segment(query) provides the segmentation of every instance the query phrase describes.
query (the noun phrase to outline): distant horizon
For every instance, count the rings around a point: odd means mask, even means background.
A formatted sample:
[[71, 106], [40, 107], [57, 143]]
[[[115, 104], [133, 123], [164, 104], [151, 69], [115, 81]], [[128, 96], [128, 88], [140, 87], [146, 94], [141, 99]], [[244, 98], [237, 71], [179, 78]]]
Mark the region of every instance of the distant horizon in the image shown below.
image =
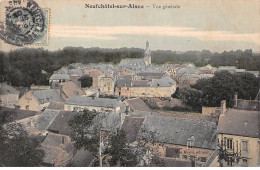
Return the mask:
[[[0, 52], [9, 53], [7, 52], [13, 51], [25, 49], [39, 49], [44, 48], [42, 49], [47, 50], [53, 52], [57, 51], [62, 50], [65, 48], [78, 48], [89, 49], [93, 48], [104, 49], [109, 49], [113, 50], [126, 48], [129, 49], [140, 49], [145, 50], [145, 48], [137, 47], [123, 47], [107, 48], [95, 46], [91, 47], [73, 46], [66, 46], [62, 48], [56, 49], [47, 49], [43, 47], [29, 47], [24, 46], [26, 47], [15, 48], [17, 49], [13, 49], [6, 51], [2, 51], [4, 50], [0, 49]], [[196, 52], [209, 51], [212, 53], [220, 53], [234, 51], [239, 51], [239, 50], [243, 51], [248, 50], [252, 50], [252, 54], [253, 53], [255, 54], [260, 53], [260, 51], [254, 51], [253, 49], [249, 48], [245, 49], [240, 49], [232, 50], [234, 49], [219, 51], [213, 51], [208, 49], [196, 50], [180, 50], [162, 49], [154, 49], [156, 50], [149, 49], [152, 51], [170, 51], [179, 53], [183, 53], [192, 51]]]
[[[41, 8], [47, 8], [51, 9], [49, 28], [49, 40], [46, 46], [38, 44], [25, 46], [31, 48], [42, 47], [51, 51], [62, 49], [67, 46], [89, 48], [95, 46], [101, 48], [119, 48], [123, 47], [132, 48], [145, 48], [145, 41], [149, 40], [151, 50], [194, 51], [208, 50], [212, 52], [218, 52], [252, 49], [255, 53], [260, 53], [260, 34], [259, 5], [259, 0], [246, 1], [242, 0], [231, 1], [221, 0], [216, 1], [200, 0], [195, 1], [185, 0], [168, 0], [164, 1], [152, 0], [139, 1], [141, 0], [131, 0], [131, 3], [139, 5], [150, 6], [150, 8], [136, 9], [85, 8], [86, 3], [93, 5], [102, 2], [97, 0], [66, 0], [62, 1], [56, 0], [49, 1], [43, 0], [35, 0]], [[0, 49], [4, 51], [20, 48], [6, 43], [0, 39]], [[157, 8], [153, 8], [154, 4], [159, 5], [171, 4], [180, 6], [180, 8], [165, 9]], [[128, 4], [130, 0], [123, 0], [121, 1], [113, 1], [117, 4]], [[113, 3], [111, 1], [106, 3]]]

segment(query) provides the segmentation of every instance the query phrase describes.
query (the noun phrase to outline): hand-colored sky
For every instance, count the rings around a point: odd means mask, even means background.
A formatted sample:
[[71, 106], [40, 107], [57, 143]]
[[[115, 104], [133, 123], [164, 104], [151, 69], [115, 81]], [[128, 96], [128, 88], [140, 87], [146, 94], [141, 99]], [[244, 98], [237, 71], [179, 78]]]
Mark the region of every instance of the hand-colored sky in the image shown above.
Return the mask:
[[[182, 51], [193, 50], [201, 50], [205, 49], [213, 51], [235, 50], [240, 49], [244, 50], [250, 48], [254, 51], [260, 51], [260, 0], [254, 0], [250, 1], [246, 0], [170, 0], [165, 1], [151, 0], [136, 1], [128, 0], [102, 0], [97, 1], [83, 0], [35, 0], [41, 8], [51, 8], [51, 13], [50, 36], [49, 46], [43, 47], [52, 50], [61, 49], [66, 46], [71, 46], [111, 48], [130, 47], [144, 48], [146, 40], [149, 40], [152, 51], [157, 49]], [[92, 4], [101, 3], [127, 4], [131, 3], [138, 4], [147, 5], [151, 8], [137, 9], [88, 9], [84, 7], [86, 3]], [[169, 9], [153, 8], [153, 4], [164, 6], [165, 4], [179, 5], [180, 9]], [[0, 50], [9, 50], [16, 47], [4, 44], [0, 40]]]

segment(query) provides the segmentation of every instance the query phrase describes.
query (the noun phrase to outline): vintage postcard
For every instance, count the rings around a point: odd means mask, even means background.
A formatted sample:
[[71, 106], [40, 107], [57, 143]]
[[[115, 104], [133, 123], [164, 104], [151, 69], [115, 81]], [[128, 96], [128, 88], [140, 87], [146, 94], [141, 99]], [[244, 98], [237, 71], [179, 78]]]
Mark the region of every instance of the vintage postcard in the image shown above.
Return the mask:
[[7, 167], [260, 167], [260, 0], [130, 0], [0, 0], [0, 167]]

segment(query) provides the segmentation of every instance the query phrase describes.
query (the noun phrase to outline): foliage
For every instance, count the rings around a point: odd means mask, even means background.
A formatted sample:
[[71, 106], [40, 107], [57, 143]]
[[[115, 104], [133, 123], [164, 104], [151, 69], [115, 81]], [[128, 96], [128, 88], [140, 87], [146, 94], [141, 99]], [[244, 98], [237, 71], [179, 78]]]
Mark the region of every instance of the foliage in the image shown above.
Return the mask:
[[85, 75], [79, 78], [79, 79], [81, 82], [81, 87], [83, 88], [87, 87], [91, 87], [92, 85], [93, 80], [92, 77], [87, 76], [89, 75]]
[[108, 161], [109, 161], [110, 166], [114, 166], [119, 165], [123, 167], [133, 167], [137, 165], [138, 163], [138, 155], [140, 155], [137, 150], [136, 150], [127, 143], [124, 131], [117, 131], [119, 132], [109, 137], [109, 146], [107, 149], [106, 153], [112, 156], [111, 157]]
[[199, 67], [209, 64], [216, 67], [221, 66], [235, 66], [240, 69], [242, 69], [260, 71], [260, 57], [259, 53], [253, 53], [251, 49], [248, 49], [244, 51], [240, 50], [218, 53], [213, 53], [207, 50], [197, 51], [189, 51], [181, 53], [176, 53], [178, 52], [167, 50], [169, 51], [164, 51], [160, 50], [152, 52], [152, 62], [157, 64], [170, 63], [182, 64], [185, 63], [192, 63]]
[[[109, 49], [93, 48], [71, 47], [66, 47], [61, 50], [53, 51], [44, 50], [43, 48], [34, 49], [30, 48], [24, 48], [15, 50], [8, 52], [0, 52], [0, 82], [6, 82], [14, 86], [21, 86], [28, 87], [33, 84], [38, 85], [48, 85], [48, 80], [53, 73], [55, 71], [59, 69], [63, 66], [67, 66], [73, 63], [80, 63], [87, 64], [92, 63], [107, 62], [115, 64], [119, 63], [121, 59], [130, 58], [142, 58], [144, 55], [144, 49], [132, 48]], [[213, 53], [206, 50], [200, 51], [189, 51], [182, 53], [178, 53], [174, 51], [165, 51], [160, 50], [152, 52], [152, 62], [155, 64], [162, 64], [167, 62], [174, 63], [193, 63], [197, 66], [204, 66], [208, 64], [215, 66], [235, 66], [240, 69], [243, 69], [260, 71], [260, 55], [252, 53], [252, 50], [241, 51], [241, 50], [218, 53]], [[72, 69], [71, 65], [69, 69]]]
[[192, 88], [188, 87], [184, 87], [186, 88], [182, 88], [179, 90], [178, 97], [185, 105], [190, 106], [195, 109], [200, 109], [202, 105], [202, 95], [203, 95], [202, 91]]
[[[140, 153], [134, 150], [127, 142], [123, 131], [119, 131], [116, 133], [110, 133], [108, 137], [101, 132], [101, 126], [97, 125], [97, 122], [103, 121], [105, 120], [98, 120], [97, 115], [102, 113], [91, 111], [85, 110], [77, 114], [69, 123], [72, 128], [74, 132], [72, 138], [76, 145], [77, 149], [83, 148], [87, 150], [93, 154], [96, 158], [96, 161], [100, 159], [99, 151], [100, 147], [101, 147], [102, 151], [102, 155], [101, 156], [107, 159], [110, 165], [110, 166], [114, 166], [118, 165], [123, 166], [136, 166], [138, 162], [138, 156]], [[102, 142], [105, 146], [101, 146]], [[103, 155], [108, 155], [108, 158]]]
[[252, 74], [248, 73], [242, 73], [232, 74], [226, 71], [223, 71], [216, 73], [214, 77], [206, 79], [201, 79], [196, 82], [191, 88], [181, 88], [178, 94], [178, 98], [182, 100], [182, 102], [191, 107], [197, 109], [202, 106], [208, 106], [215, 107], [219, 106], [222, 100], [227, 100], [227, 107], [232, 107], [234, 102], [233, 103], [233, 99], [235, 92], [239, 92], [238, 93], [240, 99], [250, 100], [255, 98], [259, 89], [258, 83], [258, 79]]
[[76, 115], [75, 115], [73, 119], [69, 121], [69, 125], [70, 125], [74, 133], [73, 132], [72, 140], [75, 141], [75, 145], [77, 149], [83, 148], [86, 150], [90, 151], [94, 155], [98, 155], [99, 139], [99, 138], [96, 133], [95, 129], [89, 130], [90, 129], [94, 126], [94, 119], [97, 115], [99, 113], [92, 111], [85, 110], [82, 112], [80, 112]]
[[3, 166], [22, 167], [27, 167], [40, 166], [43, 160], [44, 156], [44, 152], [40, 147], [40, 141], [36, 138], [32, 136], [29, 136], [28, 134], [23, 128], [20, 124], [12, 123], [10, 124], [6, 124], [4, 129], [1, 125], [0, 130], [0, 162]]
[[16, 86], [21, 86], [28, 87], [33, 84], [38, 85], [48, 85], [48, 81], [49, 77], [53, 74], [53, 72], [59, 69], [63, 66], [67, 66], [72, 63], [81, 63], [86, 64], [93, 63], [106, 62], [119, 63], [121, 59], [128, 58], [138, 58], [143, 57], [144, 50], [140, 49], [131, 48], [109, 49], [91, 48], [69, 47], [65, 47], [64, 49], [55, 51], [49, 51], [42, 48], [34, 49], [30, 48], [23, 48], [8, 52], [9, 53], [0, 52], [0, 63], [4, 66], [0, 70], [1, 76], [0, 78], [1, 82], [7, 81], [7, 83]]
[[234, 165], [232, 164], [234, 163], [238, 163], [242, 157], [241, 158], [241, 154], [238, 150], [238, 148], [236, 152], [233, 148], [232, 151], [228, 151], [226, 147], [226, 141], [225, 141], [222, 139], [218, 145], [219, 155], [218, 153], [218, 158], [219, 166], [222, 167], [223, 167], [223, 162], [226, 161], [224, 162], [229, 162], [230, 166]]
[[216, 73], [214, 77], [207, 79], [201, 79], [192, 87], [203, 92], [203, 105], [208, 106], [219, 106], [221, 101], [222, 100], [226, 100], [229, 107], [234, 105], [233, 104], [233, 100], [234, 94], [237, 91], [240, 99], [245, 99], [249, 100], [251, 99], [255, 99], [256, 96], [259, 88], [258, 85], [258, 79], [253, 75], [249, 73], [242, 73], [232, 74], [226, 71], [223, 71]]

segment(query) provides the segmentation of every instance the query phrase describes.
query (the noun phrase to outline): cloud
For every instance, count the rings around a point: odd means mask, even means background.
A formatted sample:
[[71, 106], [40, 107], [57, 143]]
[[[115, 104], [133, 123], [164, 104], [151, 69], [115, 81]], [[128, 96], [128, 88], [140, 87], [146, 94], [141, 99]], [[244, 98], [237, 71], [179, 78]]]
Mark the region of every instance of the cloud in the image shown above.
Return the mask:
[[260, 45], [260, 33], [234, 33], [230, 31], [202, 31], [189, 27], [160, 26], [80, 26], [58, 25], [51, 25], [51, 37], [74, 38], [86, 38], [106, 40], [114, 40], [118, 39], [117, 35], [130, 35], [135, 36], [133, 35], [144, 36], [155, 36], [178, 37], [191, 37], [196, 38], [203, 41], [227, 41], [246, 42], [255, 44]]

